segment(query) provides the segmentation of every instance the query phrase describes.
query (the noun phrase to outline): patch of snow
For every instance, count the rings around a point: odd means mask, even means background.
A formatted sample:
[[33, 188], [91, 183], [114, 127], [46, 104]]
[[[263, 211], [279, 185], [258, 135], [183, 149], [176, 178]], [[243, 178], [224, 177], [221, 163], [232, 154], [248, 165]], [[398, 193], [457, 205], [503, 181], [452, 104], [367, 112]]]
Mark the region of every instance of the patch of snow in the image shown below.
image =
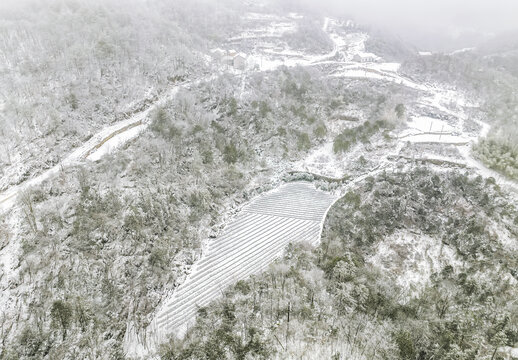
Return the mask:
[[405, 139], [402, 140], [415, 143], [433, 143], [454, 144], [469, 144], [472, 139], [462, 136], [458, 136], [447, 134], [437, 134], [426, 133], [422, 134], [414, 135], [403, 138]]
[[425, 116], [418, 116], [410, 118], [412, 119], [406, 123], [410, 129], [417, 130], [417, 131], [425, 133], [425, 132], [430, 133], [450, 133], [454, 132], [454, 128], [444, 121], [439, 119], [434, 118]]
[[449, 54], [450, 55], [454, 55], [462, 53], [474, 51], [476, 49], [473, 47], [467, 47], [469, 48], [464, 48], [457, 50], [454, 51]]
[[390, 82], [411, 88], [417, 90], [425, 91], [429, 89], [426, 86], [419, 84], [395, 74], [384, 73], [373, 69], [366, 66], [355, 69], [346, 69], [342, 71], [336, 73], [331, 76], [338, 77], [366, 79], [380, 80]]
[[96, 161], [101, 159], [104, 155], [109, 154], [123, 145], [130, 140], [138, 136], [141, 132], [145, 130], [148, 124], [143, 124], [138, 126], [134, 127], [115, 136], [104, 143], [96, 150], [87, 156], [86, 159], [92, 161]]
[[509, 357], [505, 357], [505, 359], [518, 359], [518, 347], [514, 347], [504, 346], [506, 347], [502, 347], [498, 348], [498, 351], [500, 354], [508, 356]]
[[430, 237], [426, 235], [401, 231], [385, 239], [378, 244], [373, 254], [367, 258], [367, 263], [377, 267], [391, 274], [395, 279], [397, 284], [401, 287], [406, 290], [409, 296], [415, 295], [424, 287], [429, 283], [431, 275], [436, 272], [440, 272], [446, 265], [461, 266], [461, 261], [457, 258], [455, 250], [447, 245], [443, 244], [441, 240]]
[[244, 14], [243, 18], [246, 20], [252, 20], [252, 21], [256, 20], [263, 21], [271, 21], [269, 22], [278, 21], [282, 21], [283, 19], [282, 17], [274, 14], [260, 13], [253, 12], [249, 12], [249, 13]]
[[19, 311], [19, 299], [16, 298], [13, 293], [12, 283], [17, 281], [19, 268], [17, 260], [21, 250], [20, 232], [22, 217], [21, 210], [11, 212], [0, 218], [0, 232], [4, 226], [6, 232], [4, 238], [6, 242], [0, 245], [4, 247], [0, 251], [0, 314], [10, 314], [12, 317], [16, 311]]
[[324, 23], [322, 29], [325, 32], [329, 31], [328, 30], [329, 24], [331, 20], [331, 19], [327, 17], [324, 19]]
[[304, 16], [298, 13], [293, 12], [288, 14], [288, 17], [294, 19], [299, 20], [304, 18]]
[[307, 157], [295, 163], [293, 166], [294, 171], [308, 172], [328, 177], [339, 178], [343, 177], [345, 174], [343, 167], [344, 161], [335, 154], [333, 150], [333, 142], [328, 142], [311, 151]]
[[235, 41], [248, 39], [269, 38], [279, 38], [287, 34], [296, 32], [297, 28], [297, 24], [293, 22], [276, 22], [278, 23], [273, 23], [268, 26], [264, 27], [260, 27], [255, 29], [250, 29], [241, 33], [242, 34], [230, 38], [229, 41]]

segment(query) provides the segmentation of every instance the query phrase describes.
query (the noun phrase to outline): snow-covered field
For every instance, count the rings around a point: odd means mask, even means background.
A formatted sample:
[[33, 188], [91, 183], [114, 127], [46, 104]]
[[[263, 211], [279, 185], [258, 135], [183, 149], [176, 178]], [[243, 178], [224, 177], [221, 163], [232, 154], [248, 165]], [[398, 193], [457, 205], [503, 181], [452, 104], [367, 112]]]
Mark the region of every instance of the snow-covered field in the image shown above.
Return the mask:
[[274, 15], [255, 13], [248, 13], [243, 16], [249, 21], [253, 21], [258, 23], [257, 26], [249, 28], [237, 35], [229, 39], [229, 41], [235, 41], [252, 39], [271, 38], [279, 38], [288, 33], [294, 33], [297, 29], [297, 25], [293, 18]]
[[417, 116], [410, 119], [407, 124], [410, 130], [417, 130], [418, 132], [441, 133], [452, 133], [454, 130], [454, 128], [444, 121], [439, 119], [425, 116]]
[[198, 308], [205, 306], [218, 297], [225, 288], [233, 283], [250, 275], [265, 270], [272, 261], [279, 256], [290, 242], [308, 242], [315, 245], [319, 242], [324, 218], [328, 210], [337, 197], [316, 189], [313, 184], [299, 182], [287, 184], [260, 196], [245, 207], [217, 238], [209, 242], [205, 255], [195, 266], [187, 280], [175, 290], [159, 309], [151, 325], [147, 330], [145, 338], [129, 331], [126, 335], [125, 348], [128, 354], [140, 356], [147, 353], [162, 341], [166, 340], [169, 334], [182, 335], [186, 330], [188, 325], [194, 321]]

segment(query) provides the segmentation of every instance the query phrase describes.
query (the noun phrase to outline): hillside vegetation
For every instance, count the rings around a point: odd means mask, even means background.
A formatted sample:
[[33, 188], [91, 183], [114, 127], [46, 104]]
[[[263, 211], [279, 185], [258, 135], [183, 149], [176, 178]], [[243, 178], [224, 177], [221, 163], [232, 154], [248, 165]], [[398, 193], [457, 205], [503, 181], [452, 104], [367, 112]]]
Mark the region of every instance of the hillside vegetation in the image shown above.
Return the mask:
[[106, 157], [97, 162], [62, 170], [58, 176], [20, 196], [24, 220], [17, 236], [24, 239], [17, 258], [19, 263], [17, 281], [11, 284], [11, 292], [21, 301], [14, 313], [8, 312], [0, 320], [10, 324], [2, 334], [4, 344], [0, 351], [1, 356], [8, 359], [59, 358], [98, 357], [122, 358], [122, 343], [129, 321], [141, 330], [148, 325], [156, 308], [167, 291], [181, 283], [200, 253], [201, 244], [223, 219], [224, 214], [273, 182], [287, 162], [298, 160], [327, 137], [328, 115], [349, 103], [365, 103], [365, 117], [374, 120], [393, 110], [394, 100], [366, 90], [362, 85], [324, 82], [318, 69], [284, 69], [267, 76], [251, 75], [242, 94], [241, 79], [230, 74], [180, 90], [175, 98], [151, 114], [149, 129], [115, 155]]
[[[491, 359], [502, 345], [512, 346], [518, 342], [517, 293], [516, 287], [518, 259], [510, 247], [516, 247], [516, 242], [504, 242], [505, 236], [492, 230], [495, 221], [515, 240], [518, 234], [518, 214], [515, 208], [507, 203], [499, 189], [492, 182], [454, 172], [439, 174], [423, 168], [408, 172], [383, 174], [367, 180], [353, 189], [333, 207], [326, 222], [321, 246], [315, 250], [303, 245], [294, 245], [287, 249], [285, 257], [263, 274], [238, 283], [226, 292], [220, 301], [199, 310], [197, 322], [184, 340], [173, 340], [162, 348], [162, 359], [242, 359], [249, 358], [308, 359], [317, 357], [337, 359]], [[398, 234], [410, 234], [418, 241], [394, 246], [388, 266], [382, 259], [388, 254], [380, 253], [383, 243]], [[426, 247], [419, 246], [427, 237], [431, 239]], [[432, 261], [428, 256], [444, 255]], [[409, 273], [408, 264], [414, 264]]]
[[93, 135], [98, 129], [144, 108], [154, 101], [163, 91], [182, 79], [201, 77], [209, 68], [203, 53], [218, 39], [214, 34], [225, 37], [232, 26], [239, 22], [237, 14], [225, 4], [217, 5], [209, 1], [186, 1], [182, 0], [145, 2], [136, 0], [125, 2], [123, 7], [117, 0], [100, 1], [58, 0], [45, 1], [23, 0], [0, 8], [0, 52], [2, 81], [0, 85], [0, 175], [6, 179], [0, 183], [0, 191], [54, 165], [73, 149]]

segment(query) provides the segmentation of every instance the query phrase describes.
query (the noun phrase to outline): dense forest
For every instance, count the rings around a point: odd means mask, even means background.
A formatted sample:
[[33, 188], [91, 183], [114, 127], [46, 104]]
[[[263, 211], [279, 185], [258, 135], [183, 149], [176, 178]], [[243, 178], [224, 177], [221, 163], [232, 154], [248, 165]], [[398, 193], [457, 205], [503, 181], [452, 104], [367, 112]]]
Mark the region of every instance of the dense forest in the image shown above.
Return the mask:
[[[26, 0], [0, 11], [0, 50], [2, 81], [0, 85], [2, 115], [0, 119], [0, 170], [3, 174], [0, 190], [24, 180], [57, 163], [67, 153], [90, 137], [98, 129], [142, 109], [178, 80], [186, 77], [199, 78], [208, 71], [209, 66], [204, 55], [211, 44], [228, 34], [229, 27], [239, 23], [238, 14], [231, 8], [223, 4], [218, 6], [209, 1], [154, 1], [152, 5], [142, 1], [131, 1], [122, 6], [116, 0], [88, 2], [69, 0], [54, 0], [45, 2]], [[39, 151], [43, 146], [49, 150], [43, 154]], [[8, 171], [11, 164], [15, 170]]]

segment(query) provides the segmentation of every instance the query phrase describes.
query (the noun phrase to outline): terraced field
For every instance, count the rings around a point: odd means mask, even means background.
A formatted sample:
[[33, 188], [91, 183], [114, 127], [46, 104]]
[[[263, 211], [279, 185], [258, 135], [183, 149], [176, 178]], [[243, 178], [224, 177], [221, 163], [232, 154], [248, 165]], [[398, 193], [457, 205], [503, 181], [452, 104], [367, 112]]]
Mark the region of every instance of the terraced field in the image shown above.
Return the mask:
[[284, 185], [275, 190], [261, 196], [246, 206], [226, 228], [223, 233], [209, 244], [206, 254], [198, 263], [189, 277], [160, 308], [148, 331], [147, 342], [156, 343], [162, 341], [170, 334], [182, 335], [194, 320], [198, 308], [207, 305], [221, 294], [222, 290], [233, 283], [250, 275], [264, 270], [274, 259], [280, 255], [287, 244], [291, 242], [306, 241], [313, 244], [318, 243], [324, 217], [336, 197], [316, 189], [312, 183], [297, 182]]

